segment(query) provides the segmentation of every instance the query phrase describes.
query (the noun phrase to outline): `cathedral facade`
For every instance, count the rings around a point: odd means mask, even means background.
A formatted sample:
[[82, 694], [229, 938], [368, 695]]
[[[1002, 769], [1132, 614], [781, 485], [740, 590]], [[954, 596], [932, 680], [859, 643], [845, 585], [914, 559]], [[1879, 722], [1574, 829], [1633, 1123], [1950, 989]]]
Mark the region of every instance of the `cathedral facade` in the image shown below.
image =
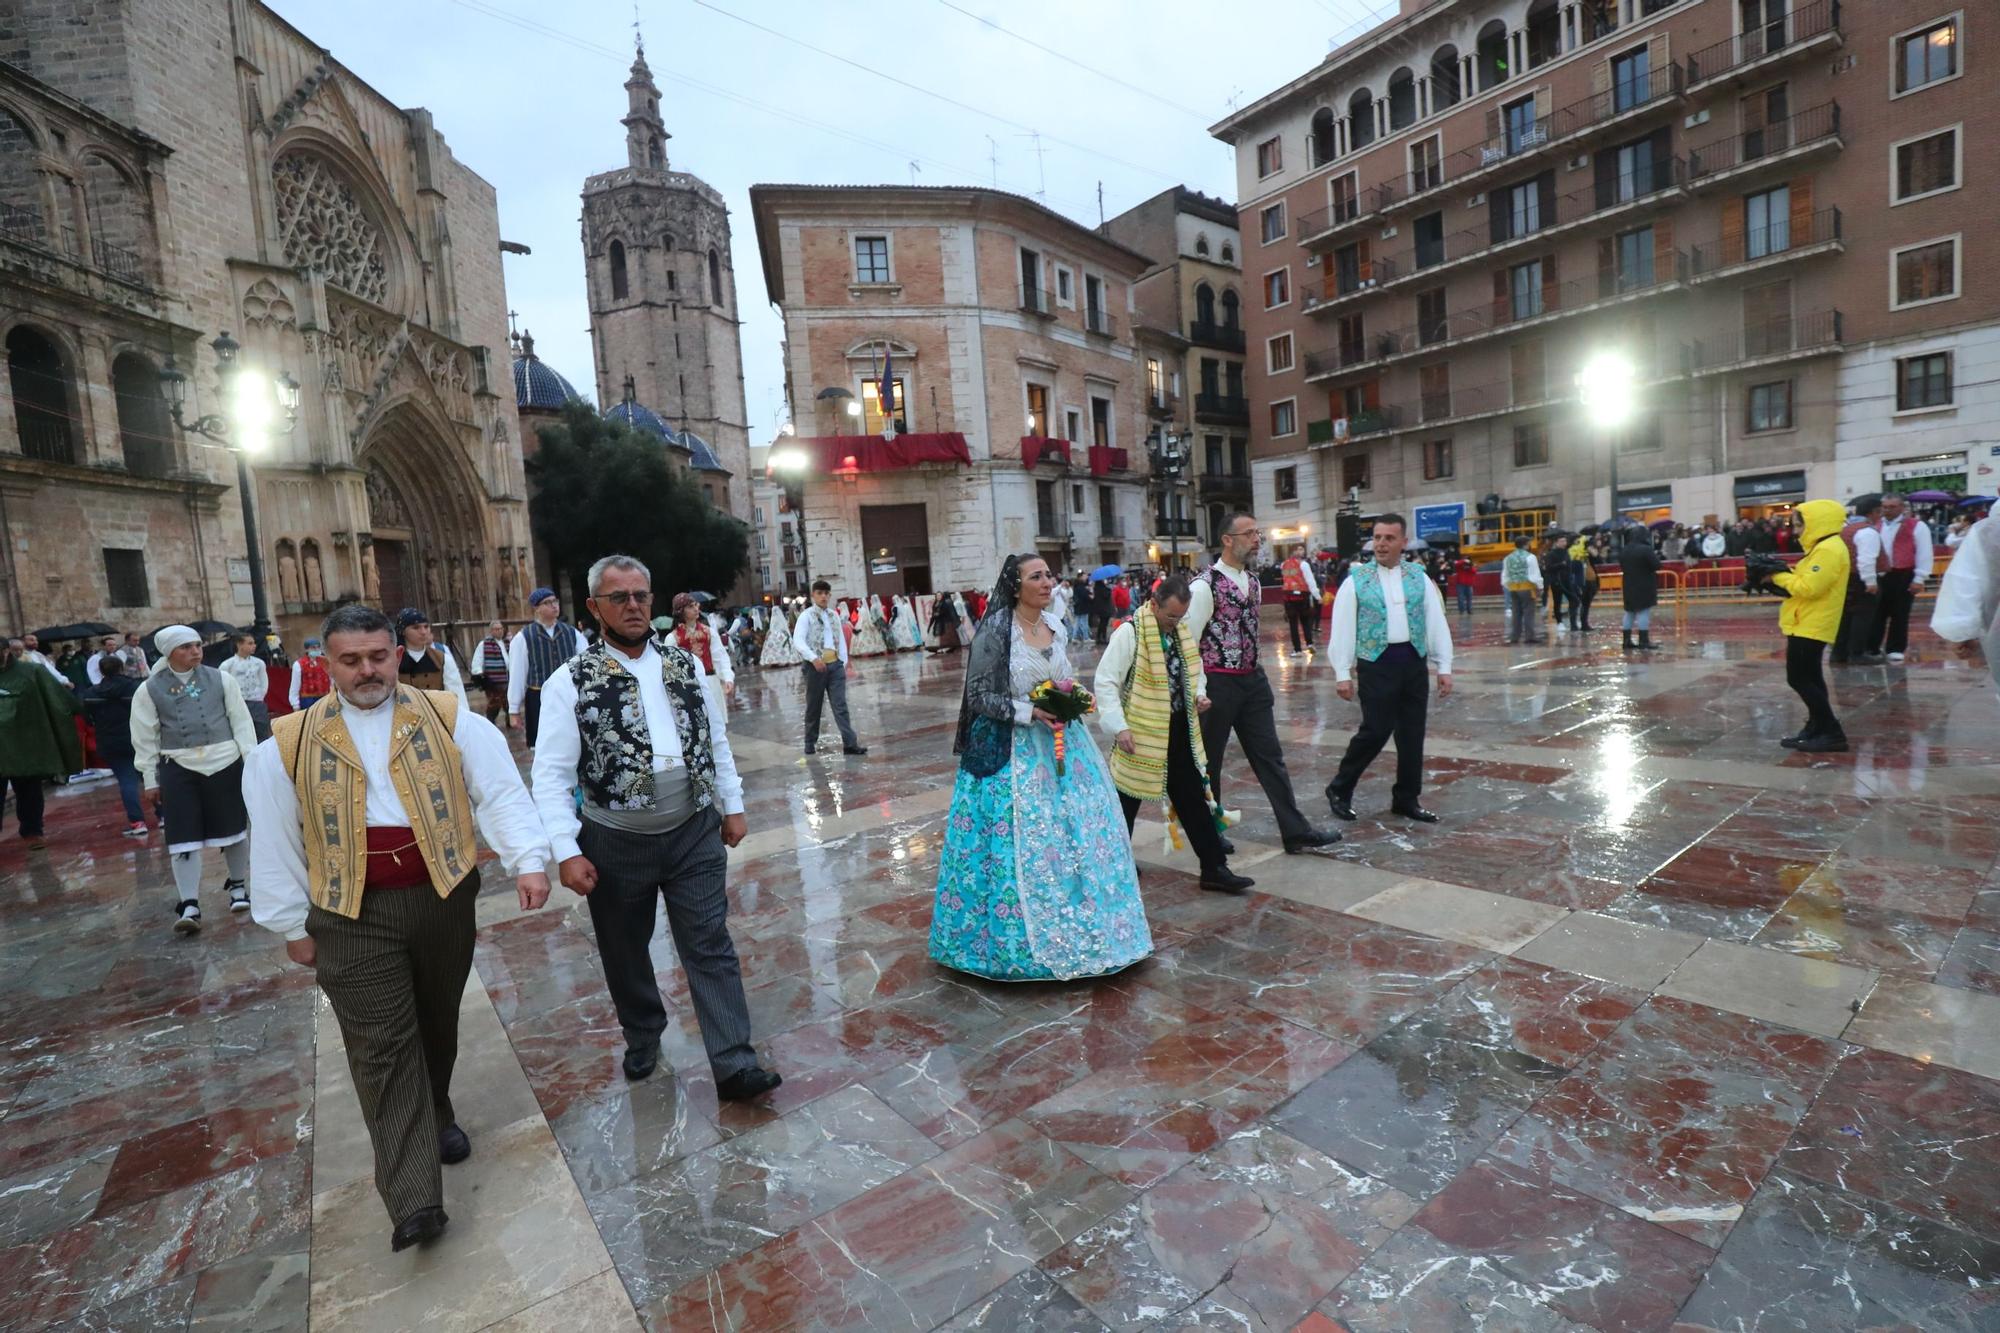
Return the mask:
[[587, 179], [582, 194], [582, 234], [599, 406], [608, 414], [662, 439], [680, 461], [693, 468], [711, 503], [748, 523], [751, 517], [749, 454], [739, 320], [727, 208], [719, 192], [696, 176], [670, 169], [657, 89], [641, 48], [625, 85], [627, 165]]
[[438, 623], [524, 616], [531, 559], [519, 423], [503, 360], [508, 330], [494, 189], [454, 156], [426, 110], [398, 108], [275, 13], [252, 0], [126, 0], [77, 23], [74, 0], [23, 0], [0, 41], [0, 331], [9, 361], [0, 381], [0, 614], [17, 632], [56, 622], [101, 620], [136, 630], [176, 620], [250, 621], [251, 598], [235, 456], [229, 448], [175, 425], [158, 374], [170, 362], [188, 375], [186, 418], [224, 411], [212, 342], [224, 330], [241, 344], [241, 364], [300, 383], [297, 423], [249, 458], [267, 596], [290, 645], [341, 600], [424, 607]]

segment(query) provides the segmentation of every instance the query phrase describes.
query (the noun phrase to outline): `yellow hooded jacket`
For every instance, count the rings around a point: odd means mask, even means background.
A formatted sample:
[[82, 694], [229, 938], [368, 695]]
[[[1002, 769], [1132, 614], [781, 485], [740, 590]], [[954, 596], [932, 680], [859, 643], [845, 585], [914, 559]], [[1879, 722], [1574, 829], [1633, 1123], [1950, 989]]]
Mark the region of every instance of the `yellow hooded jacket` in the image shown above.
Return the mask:
[[1780, 627], [1783, 634], [1831, 643], [1837, 639], [1851, 567], [1851, 557], [1840, 534], [1846, 520], [1845, 506], [1833, 500], [1807, 500], [1797, 510], [1802, 521], [1801, 546], [1805, 553], [1790, 572], [1773, 574], [1768, 581], [1789, 593], [1780, 610]]

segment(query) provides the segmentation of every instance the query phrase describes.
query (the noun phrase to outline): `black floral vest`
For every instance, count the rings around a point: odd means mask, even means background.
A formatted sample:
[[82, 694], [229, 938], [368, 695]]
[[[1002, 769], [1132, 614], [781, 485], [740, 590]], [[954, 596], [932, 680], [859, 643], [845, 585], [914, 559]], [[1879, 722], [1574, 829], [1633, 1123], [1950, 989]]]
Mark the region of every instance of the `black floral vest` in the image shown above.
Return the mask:
[[[646, 810], [653, 805], [653, 753], [637, 680], [626, 667], [624, 659], [601, 642], [585, 649], [569, 663], [576, 688], [576, 714], [581, 745], [580, 780], [587, 800], [607, 810]], [[716, 775], [704, 695], [697, 681], [694, 659], [682, 649], [656, 642], [652, 645], [661, 658], [663, 679], [697, 811], [710, 808], [715, 800]]]

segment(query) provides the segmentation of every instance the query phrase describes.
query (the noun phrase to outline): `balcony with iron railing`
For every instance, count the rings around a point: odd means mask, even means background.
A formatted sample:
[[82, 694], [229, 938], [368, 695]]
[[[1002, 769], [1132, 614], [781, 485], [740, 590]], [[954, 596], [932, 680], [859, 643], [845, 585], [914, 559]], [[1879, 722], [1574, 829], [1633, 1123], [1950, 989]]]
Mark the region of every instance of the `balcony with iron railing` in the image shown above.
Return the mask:
[[1054, 313], [1051, 294], [1047, 288], [1039, 285], [1022, 284], [1017, 287], [1018, 303], [1019, 309], [1025, 312], [1046, 317], [1053, 317]]
[[1683, 73], [1679, 65], [1667, 65], [1640, 78], [1616, 81], [1610, 89], [1594, 93], [1540, 117], [1506, 124], [1498, 135], [1447, 156], [1441, 163], [1424, 165], [1420, 171], [1405, 171], [1361, 191], [1356, 199], [1302, 215], [1298, 221], [1300, 245], [1315, 248], [1358, 223], [1404, 209], [1448, 189], [1463, 190], [1512, 169], [1520, 163], [1561, 148], [1574, 147], [1602, 133], [1671, 106], [1684, 98]]
[[1600, 268], [1596, 274], [1563, 283], [1543, 283], [1514, 294], [1397, 329], [1340, 341], [1331, 347], [1308, 352], [1304, 359], [1305, 379], [1310, 382], [1369, 372], [1396, 362], [1683, 289], [1687, 280], [1687, 259], [1676, 250], [1664, 264], [1654, 255], [1649, 263], [1634, 269]]
[[1733, 134], [1687, 153], [1688, 186], [1693, 192], [1743, 178], [1776, 166], [1789, 166], [1806, 157], [1843, 148], [1839, 102], [1829, 101], [1802, 111], [1787, 119]]
[[1309, 444], [1339, 444], [1353, 439], [1392, 432], [1400, 428], [1403, 414], [1398, 406], [1388, 405], [1367, 409], [1348, 417], [1336, 419], [1324, 419], [1307, 423], [1307, 440]]
[[1153, 517], [1153, 525], [1154, 535], [1165, 537], [1193, 537], [1197, 535], [1197, 527], [1196, 520], [1190, 516], [1171, 517], [1156, 511]]
[[1179, 395], [1168, 391], [1154, 391], [1147, 394], [1146, 409], [1149, 417], [1164, 420], [1175, 420], [1180, 414], [1181, 399]]
[[1122, 515], [1099, 513], [1098, 520], [1098, 531], [1101, 539], [1119, 539], [1125, 536], [1125, 526]]
[[1727, 79], [1759, 78], [1777, 65], [1798, 57], [1838, 47], [1844, 43], [1839, 0], [1818, 0], [1814, 3], [1793, 7], [1791, 11], [1696, 52], [1686, 59], [1686, 88], [1691, 94]]
[[1508, 234], [1496, 238], [1492, 224], [1469, 227], [1428, 245], [1413, 245], [1359, 266], [1355, 275], [1338, 273], [1335, 255], [1322, 262], [1329, 266], [1328, 281], [1336, 287], [1333, 296], [1308, 292], [1304, 307], [1307, 313], [1321, 313], [1390, 290], [1413, 286], [1416, 279], [1433, 280], [1468, 263], [1534, 247], [1558, 236], [1581, 232], [1602, 224], [1631, 221], [1637, 215], [1684, 199], [1686, 168], [1681, 159], [1665, 156], [1652, 159], [1644, 172], [1626, 172], [1555, 197], [1545, 210], [1538, 195], [1533, 208], [1523, 215], [1509, 217]]
[[1115, 337], [1116, 324], [1112, 316], [1101, 307], [1089, 307], [1084, 311], [1085, 328], [1088, 333], [1104, 337]]
[[1195, 319], [1189, 326], [1188, 339], [1195, 345], [1228, 352], [1243, 353], [1246, 349], [1246, 337], [1244, 329], [1237, 325], [1219, 324], [1212, 320]]
[[1698, 284], [1729, 278], [1818, 255], [1844, 251], [1841, 212], [1836, 206], [1815, 212], [1797, 226], [1789, 216], [1761, 228], [1755, 228], [1692, 247], [1690, 254], [1690, 283]]
[[1739, 334], [1690, 341], [1685, 347], [1687, 373], [1702, 377], [1841, 352], [1844, 345], [1843, 316], [1839, 310], [1831, 309], [1803, 315], [1782, 317], [1746, 327]]
[[1219, 498], [1227, 496], [1248, 496], [1253, 486], [1249, 471], [1206, 471], [1196, 475], [1197, 490], [1205, 498]]
[[1194, 406], [1195, 421], [1206, 424], [1223, 424], [1246, 425], [1249, 420], [1249, 407], [1247, 397], [1241, 394], [1203, 391], [1196, 394]]

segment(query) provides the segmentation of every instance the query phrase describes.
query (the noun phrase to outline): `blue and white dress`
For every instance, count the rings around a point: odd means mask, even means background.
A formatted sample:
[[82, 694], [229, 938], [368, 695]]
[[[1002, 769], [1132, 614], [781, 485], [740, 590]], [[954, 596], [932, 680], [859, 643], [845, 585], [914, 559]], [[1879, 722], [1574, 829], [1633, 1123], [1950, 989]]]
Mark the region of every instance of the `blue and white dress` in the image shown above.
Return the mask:
[[1086, 721], [1065, 727], [1065, 772], [1056, 776], [1053, 731], [1029, 717], [1028, 693], [1041, 682], [1073, 675], [1062, 633], [1049, 648], [1033, 648], [1015, 633], [1009, 663], [1015, 713], [1009, 761], [989, 778], [958, 772], [945, 833], [929, 947], [932, 959], [957, 970], [1003, 981], [1066, 980], [1115, 973], [1151, 955], [1152, 945], [1118, 795]]

